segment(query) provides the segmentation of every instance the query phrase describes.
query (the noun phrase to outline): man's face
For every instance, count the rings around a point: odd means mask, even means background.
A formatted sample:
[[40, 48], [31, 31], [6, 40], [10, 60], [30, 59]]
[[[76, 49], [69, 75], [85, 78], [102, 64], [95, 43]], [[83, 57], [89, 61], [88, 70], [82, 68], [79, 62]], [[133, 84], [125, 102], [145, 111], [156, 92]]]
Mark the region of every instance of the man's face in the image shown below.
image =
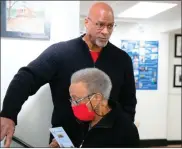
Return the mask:
[[85, 19], [85, 24], [87, 32], [92, 43], [92, 44], [96, 45], [101, 48], [105, 47], [107, 44], [112, 33], [114, 26], [114, 18], [112, 12], [100, 11], [100, 13], [96, 15], [94, 15]]

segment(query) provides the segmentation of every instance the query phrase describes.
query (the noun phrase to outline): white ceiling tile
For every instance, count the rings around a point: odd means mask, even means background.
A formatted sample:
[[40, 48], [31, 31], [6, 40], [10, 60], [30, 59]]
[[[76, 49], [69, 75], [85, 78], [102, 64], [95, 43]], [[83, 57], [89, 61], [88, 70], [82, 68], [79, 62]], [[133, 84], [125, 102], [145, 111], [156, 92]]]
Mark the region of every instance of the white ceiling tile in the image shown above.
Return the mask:
[[[160, 2], [169, 2], [176, 3], [179, 5], [175, 7], [159, 14], [155, 16], [144, 20], [153, 21], [168, 21], [177, 20], [181, 19], [181, 1], [157, 1]], [[139, 2], [140, 1], [101, 1], [108, 3], [113, 9], [115, 16], [115, 17], [118, 21], [118, 19], [124, 20], [123, 19], [127, 21], [129, 19], [125, 18], [117, 18], [117, 15], [121, 12], [122, 12], [132, 6]], [[80, 1], [80, 16], [87, 16], [88, 12], [88, 11], [90, 7], [93, 3], [98, 2], [96, 1]], [[140, 20], [142, 19], [137, 19]]]

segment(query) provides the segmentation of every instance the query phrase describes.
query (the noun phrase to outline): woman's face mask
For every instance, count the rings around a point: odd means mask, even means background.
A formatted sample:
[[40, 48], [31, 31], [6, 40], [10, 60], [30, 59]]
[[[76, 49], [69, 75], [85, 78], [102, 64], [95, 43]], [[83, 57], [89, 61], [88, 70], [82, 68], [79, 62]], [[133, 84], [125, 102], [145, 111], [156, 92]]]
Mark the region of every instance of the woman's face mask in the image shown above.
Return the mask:
[[79, 120], [84, 121], [92, 121], [95, 117], [95, 112], [93, 111], [89, 111], [89, 110], [86, 104], [79, 104], [81, 105], [73, 106], [72, 105], [73, 112], [76, 118], [77, 117]]
[[87, 106], [87, 104], [92, 103], [90, 103], [94, 96], [95, 95], [93, 95], [90, 100], [89, 102], [85, 103], [83, 103], [73, 106], [72, 107], [73, 112], [76, 118], [77, 117], [79, 120], [84, 121], [90, 121], [94, 120], [96, 114], [94, 110], [96, 106], [94, 108], [92, 107], [93, 108], [91, 112]]

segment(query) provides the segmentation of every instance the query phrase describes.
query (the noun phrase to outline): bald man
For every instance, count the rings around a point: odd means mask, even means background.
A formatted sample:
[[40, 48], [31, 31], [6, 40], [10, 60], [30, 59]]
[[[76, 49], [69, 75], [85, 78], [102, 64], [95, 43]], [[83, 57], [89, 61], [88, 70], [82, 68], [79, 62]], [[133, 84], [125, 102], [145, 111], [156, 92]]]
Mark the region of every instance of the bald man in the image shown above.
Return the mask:
[[[40, 87], [49, 82], [51, 90], [53, 103], [54, 107], [52, 117], [52, 127], [57, 127], [62, 126], [68, 134], [74, 145], [76, 148], [80, 144], [84, 136], [82, 131], [83, 125], [74, 116], [69, 99], [70, 98], [69, 94], [70, 76], [76, 71], [84, 68], [93, 67], [98, 68], [108, 74], [112, 81], [113, 87], [109, 98], [120, 103], [122, 109], [130, 119], [132, 121], [134, 121], [136, 101], [135, 92], [135, 87], [132, 63], [131, 59], [126, 53], [109, 42], [109, 39], [115, 26], [113, 10], [110, 6], [102, 2], [98, 2], [91, 6], [89, 13], [85, 20], [86, 33], [78, 38], [63, 42], [56, 43], [50, 46], [34, 60], [25, 67], [20, 68], [18, 72], [14, 77], [11, 82], [6, 93], [3, 104], [3, 108], [0, 114], [1, 126], [1, 141], [6, 135], [5, 147], [9, 147], [17, 122], [17, 116], [20, 111], [22, 106], [29, 96], [33, 95], [38, 91]], [[37, 113], [40, 117], [40, 122], [42, 113]], [[51, 134], [50, 139], [50, 143], [53, 138]], [[75, 97], [77, 100], [83, 97]]]

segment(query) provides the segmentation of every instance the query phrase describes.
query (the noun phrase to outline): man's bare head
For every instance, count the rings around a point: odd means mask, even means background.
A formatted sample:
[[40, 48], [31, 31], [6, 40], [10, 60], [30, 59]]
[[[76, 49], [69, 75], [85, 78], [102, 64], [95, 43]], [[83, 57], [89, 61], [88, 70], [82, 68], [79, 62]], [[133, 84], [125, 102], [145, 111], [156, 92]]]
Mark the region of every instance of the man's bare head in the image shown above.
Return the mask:
[[105, 15], [102, 13], [106, 13], [105, 16], [106, 14], [111, 16], [112, 18], [114, 16], [112, 8], [107, 4], [103, 2], [98, 2], [96, 3], [95, 3], [91, 6], [89, 10], [88, 17], [99, 17], [99, 15]]
[[87, 34], [89, 38], [91, 43], [101, 48], [105, 47], [107, 44], [113, 30], [114, 24], [114, 14], [112, 8], [107, 4], [103, 2], [98, 2], [94, 4], [93, 4], [89, 10], [89, 12], [87, 17], [85, 20], [86, 34]]

